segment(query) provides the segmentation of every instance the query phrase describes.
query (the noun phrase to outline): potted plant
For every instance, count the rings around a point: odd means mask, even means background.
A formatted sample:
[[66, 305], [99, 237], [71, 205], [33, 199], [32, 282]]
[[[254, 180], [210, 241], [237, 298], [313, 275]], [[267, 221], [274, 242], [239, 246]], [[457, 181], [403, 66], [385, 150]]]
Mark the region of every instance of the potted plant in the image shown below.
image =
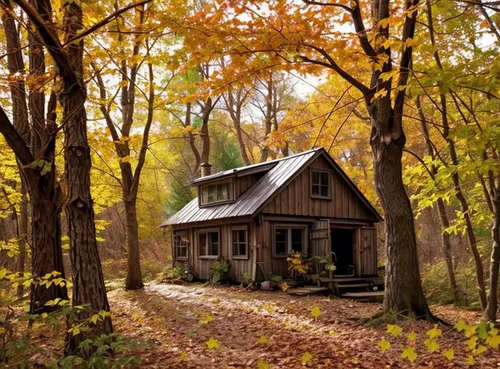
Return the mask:
[[303, 254], [299, 252], [294, 252], [287, 258], [288, 264], [288, 269], [291, 275], [292, 279], [298, 283], [303, 282], [305, 276], [310, 268], [308, 261], [304, 258]]

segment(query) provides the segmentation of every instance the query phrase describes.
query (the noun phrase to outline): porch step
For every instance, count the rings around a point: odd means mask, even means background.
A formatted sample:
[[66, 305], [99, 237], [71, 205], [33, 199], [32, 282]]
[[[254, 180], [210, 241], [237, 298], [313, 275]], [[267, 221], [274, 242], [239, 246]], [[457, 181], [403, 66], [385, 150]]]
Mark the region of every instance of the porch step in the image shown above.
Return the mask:
[[358, 301], [369, 302], [379, 302], [383, 301], [384, 297], [384, 291], [373, 291], [369, 292], [358, 292], [346, 293], [341, 296], [345, 298], [350, 298]]
[[348, 284], [338, 284], [337, 282], [336, 286], [338, 289], [347, 288], [366, 288], [372, 286], [368, 283], [364, 283]]
[[329, 291], [329, 289], [325, 287], [307, 286], [308, 287], [303, 287], [291, 288], [287, 289], [287, 293], [291, 295], [305, 296], [324, 292]]

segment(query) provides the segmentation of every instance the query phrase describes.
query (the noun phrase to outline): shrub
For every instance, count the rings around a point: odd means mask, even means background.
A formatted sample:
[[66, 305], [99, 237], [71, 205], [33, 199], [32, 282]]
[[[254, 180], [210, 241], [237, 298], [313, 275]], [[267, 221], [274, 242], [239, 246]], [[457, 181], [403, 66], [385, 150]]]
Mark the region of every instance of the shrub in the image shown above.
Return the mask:
[[252, 280], [251, 278], [251, 274], [247, 272], [244, 272], [242, 275], [242, 283], [245, 287], [246, 286], [250, 284]]
[[216, 284], [227, 281], [229, 272], [230, 265], [228, 261], [223, 258], [221, 258], [213, 264], [210, 270], [210, 279], [211, 283]]
[[180, 266], [178, 267], [171, 267], [160, 273], [156, 280], [162, 283], [171, 283], [175, 281], [181, 281], [190, 282], [194, 279], [194, 275], [189, 269], [184, 266]]

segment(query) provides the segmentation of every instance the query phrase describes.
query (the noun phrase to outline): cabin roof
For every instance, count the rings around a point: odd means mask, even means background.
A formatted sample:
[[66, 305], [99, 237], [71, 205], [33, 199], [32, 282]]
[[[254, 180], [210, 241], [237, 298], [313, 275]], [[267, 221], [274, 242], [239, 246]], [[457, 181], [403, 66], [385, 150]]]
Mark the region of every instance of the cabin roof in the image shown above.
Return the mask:
[[370, 208], [377, 218], [383, 219], [371, 204], [341, 169], [326, 152], [323, 148], [318, 148], [275, 160], [221, 172], [195, 180], [192, 185], [198, 185], [214, 180], [234, 175], [238, 176], [263, 171], [267, 171], [260, 179], [232, 203], [200, 207], [198, 197], [189, 202], [186, 206], [159, 226], [164, 227], [171, 225], [200, 222], [219, 219], [252, 216], [256, 215], [265, 205], [271, 199], [290, 181], [319, 156], [324, 154], [342, 177], [349, 184], [364, 203]]
[[197, 185], [226, 177], [235, 175], [239, 177], [244, 175], [262, 172], [267, 171], [275, 166], [279, 161], [294, 159], [295, 157], [307, 155], [318, 151], [322, 148], [318, 148], [281, 158], [269, 161], [236, 168], [224, 171], [218, 172], [214, 174], [198, 178], [193, 181], [192, 185]]

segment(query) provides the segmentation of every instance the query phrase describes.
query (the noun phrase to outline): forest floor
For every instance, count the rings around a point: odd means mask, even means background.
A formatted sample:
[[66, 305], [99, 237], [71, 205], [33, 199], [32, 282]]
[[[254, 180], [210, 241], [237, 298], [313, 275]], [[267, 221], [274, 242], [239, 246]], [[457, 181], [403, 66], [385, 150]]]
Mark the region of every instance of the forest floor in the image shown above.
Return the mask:
[[[151, 341], [152, 345], [138, 350], [137, 354], [141, 356], [141, 368], [161, 368], [180, 369], [191, 368], [216, 369], [315, 368], [367, 368], [500, 368], [500, 351], [487, 346], [487, 351], [475, 358], [475, 364], [466, 361], [471, 353], [466, 343], [467, 338], [452, 327], [440, 326], [444, 333], [436, 339], [440, 345], [439, 352], [430, 353], [424, 344], [426, 332], [435, 326], [424, 321], [404, 320], [396, 322], [403, 330], [397, 339], [387, 332], [386, 324], [362, 325], [359, 320], [381, 312], [381, 303], [360, 303], [349, 300], [319, 296], [296, 297], [282, 292], [247, 291], [236, 287], [215, 287], [199, 284], [178, 285], [150, 284], [141, 291], [127, 292], [121, 289], [112, 290], [109, 294], [116, 332], [143, 341]], [[462, 319], [471, 324], [480, 320], [480, 313], [447, 306], [433, 306], [432, 310], [436, 315], [454, 325]], [[408, 346], [414, 347], [417, 357], [414, 363], [402, 358], [401, 352]], [[392, 344], [384, 354], [378, 344], [383, 339]], [[450, 360], [442, 354], [450, 348], [454, 349], [454, 359]], [[417, 341], [408, 343], [408, 335], [412, 331], [416, 332]], [[314, 319], [312, 312], [320, 314]]]

